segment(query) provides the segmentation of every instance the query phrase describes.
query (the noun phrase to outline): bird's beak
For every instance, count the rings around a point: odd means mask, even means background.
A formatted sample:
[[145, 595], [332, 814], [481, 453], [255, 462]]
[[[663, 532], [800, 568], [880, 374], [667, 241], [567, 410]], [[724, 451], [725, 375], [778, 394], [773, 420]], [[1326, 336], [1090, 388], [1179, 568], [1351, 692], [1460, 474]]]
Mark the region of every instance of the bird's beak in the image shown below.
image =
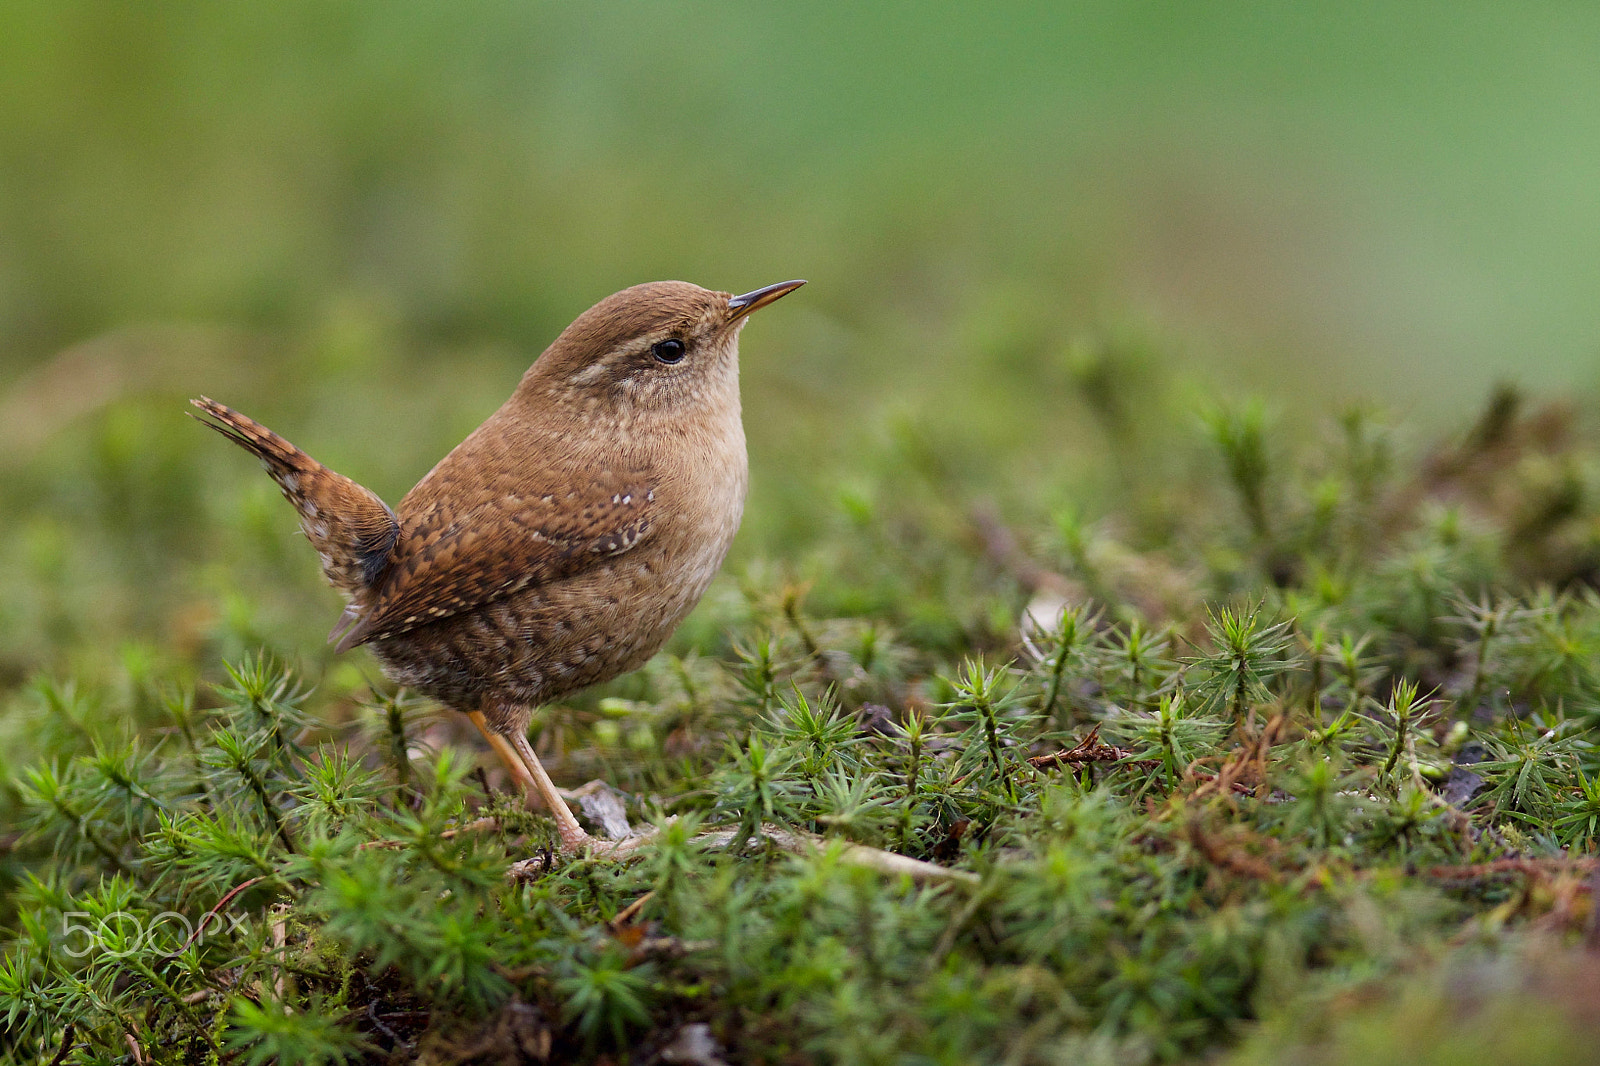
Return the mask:
[[728, 305], [728, 325], [732, 325], [752, 312], [777, 300], [805, 284], [805, 280], [792, 280], [766, 286], [750, 292], [730, 298]]

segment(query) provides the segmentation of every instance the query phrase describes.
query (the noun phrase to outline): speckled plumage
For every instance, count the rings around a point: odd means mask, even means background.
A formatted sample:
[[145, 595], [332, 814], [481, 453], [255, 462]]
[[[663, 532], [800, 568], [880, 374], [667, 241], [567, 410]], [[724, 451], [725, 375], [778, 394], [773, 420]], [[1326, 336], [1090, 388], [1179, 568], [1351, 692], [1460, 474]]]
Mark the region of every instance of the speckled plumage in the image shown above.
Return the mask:
[[[389, 676], [459, 711], [482, 714], [492, 732], [521, 740], [533, 707], [636, 668], [656, 652], [701, 597], [724, 557], [740, 522], [748, 483], [738, 389], [738, 335], [747, 314], [799, 286], [788, 282], [738, 297], [675, 281], [624, 289], [584, 313], [536, 360], [508, 401], [421, 480], [392, 512], [370, 491], [325, 467], [252, 420], [206, 398], [194, 401], [212, 425], [258, 457], [299, 513], [302, 529], [322, 557], [324, 575], [351, 600], [331, 637], [340, 650], [369, 643]], [[665, 363], [655, 349], [670, 340], [684, 344], [682, 361]]]

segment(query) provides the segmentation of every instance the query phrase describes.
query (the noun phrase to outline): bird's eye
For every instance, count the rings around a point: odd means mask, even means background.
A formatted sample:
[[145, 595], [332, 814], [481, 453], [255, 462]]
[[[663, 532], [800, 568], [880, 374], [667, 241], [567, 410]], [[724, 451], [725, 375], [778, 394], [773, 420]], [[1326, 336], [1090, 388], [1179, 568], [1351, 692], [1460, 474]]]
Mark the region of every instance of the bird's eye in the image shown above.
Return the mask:
[[680, 340], [672, 338], [657, 342], [652, 347], [652, 353], [659, 362], [666, 364], [674, 364], [679, 362], [683, 359], [686, 352], [685, 344]]

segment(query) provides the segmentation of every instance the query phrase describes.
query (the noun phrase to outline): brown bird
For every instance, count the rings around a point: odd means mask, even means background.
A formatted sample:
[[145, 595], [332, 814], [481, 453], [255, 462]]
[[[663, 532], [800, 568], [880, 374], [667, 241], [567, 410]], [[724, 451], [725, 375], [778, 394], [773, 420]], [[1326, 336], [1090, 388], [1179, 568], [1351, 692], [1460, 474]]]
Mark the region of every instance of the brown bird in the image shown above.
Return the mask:
[[301, 529], [320, 555], [325, 578], [350, 601], [329, 638], [340, 651], [368, 643], [389, 677], [469, 716], [526, 791], [553, 813], [565, 851], [589, 841], [526, 740], [534, 707], [639, 667], [657, 651], [700, 598], [720, 566], [741, 519], [749, 479], [738, 386], [738, 336], [748, 315], [805, 284], [796, 279], [735, 296], [676, 281], [640, 285], [612, 295], [579, 316], [530, 367], [508, 401], [431, 470], [392, 510], [368, 489], [322, 465], [262, 425], [208, 398], [191, 401], [212, 420], [204, 422], [256, 455], [299, 513]]

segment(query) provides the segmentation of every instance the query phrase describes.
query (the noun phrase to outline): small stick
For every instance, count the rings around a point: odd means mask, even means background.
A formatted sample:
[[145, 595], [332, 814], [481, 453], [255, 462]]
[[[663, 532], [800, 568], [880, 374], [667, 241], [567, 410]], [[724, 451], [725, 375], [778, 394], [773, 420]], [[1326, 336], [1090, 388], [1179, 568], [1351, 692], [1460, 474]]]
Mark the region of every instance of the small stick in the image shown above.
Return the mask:
[[49, 1066], [61, 1066], [72, 1049], [75, 1032], [75, 1023], [68, 1022], [64, 1028], [61, 1043], [55, 1055], [51, 1061]]
[[376, 1011], [378, 1001], [374, 999], [368, 1002], [366, 1015], [381, 1032], [398, 1048], [403, 1043], [396, 1032], [382, 1021]]
[[[1245, 796], [1255, 796], [1255, 790], [1249, 786], [1236, 781], [1227, 782], [1230, 791]], [[1208, 785], [1218, 783], [1222, 779], [1218, 776], [1199, 770], [1193, 770], [1192, 773], [1196, 780]], [[1199, 795], [1198, 789], [1195, 795]]]
[[631, 903], [614, 917], [609, 924], [615, 929], [619, 928], [629, 922], [642, 910], [646, 903], [654, 897], [656, 891], [652, 890], [646, 893]]
[[[970, 871], [957, 870], [864, 845], [849, 844], [839, 853], [842, 861], [897, 876], [906, 876], [917, 882], [945, 881], [976, 885], [982, 879]], [[814, 854], [828, 844], [825, 839], [811, 834], [767, 824], [757, 834], [786, 852], [802, 855]], [[586, 846], [594, 858], [623, 859], [652, 838], [652, 833], [617, 842], [590, 841]], [[532, 880], [548, 870], [548, 862], [542, 857], [519, 861], [507, 869], [507, 877], [515, 881]], [[737, 838], [737, 830], [728, 829], [704, 833], [694, 838], [695, 842], [714, 847], [726, 847]]]
[[[978, 875], [969, 871], [957, 870], [864, 845], [848, 844], [840, 853], [841, 860], [847, 863], [872, 869], [888, 874], [908, 876], [915, 881], [952, 881], [976, 885], [981, 880]], [[828, 844], [825, 839], [811, 834], [763, 824], [760, 835], [783, 850], [800, 855], [813, 854]], [[704, 834], [697, 839], [712, 846], [726, 846], [735, 839], [736, 831], [731, 829]]]
[[202, 918], [183, 945], [185, 951], [203, 931], [208, 921], [216, 916], [218, 912], [234, 898], [242, 892], [266, 879], [263, 875], [248, 880], [233, 888], [220, 899]]
[[1084, 738], [1071, 748], [1056, 752], [1032, 757], [1027, 760], [1032, 767], [1040, 770], [1053, 767], [1066, 767], [1077, 773], [1087, 763], [1107, 763], [1136, 768], [1147, 769], [1159, 766], [1160, 760], [1141, 760], [1132, 758], [1134, 752], [1100, 741], [1098, 734], [1100, 726], [1098, 722]]
[[[287, 907], [278, 911], [278, 915], [271, 927], [272, 940], [274, 952], [281, 964], [283, 951], [286, 945]], [[284, 1001], [287, 976], [281, 965], [277, 969], [273, 985], [276, 998], [280, 1003]]]

